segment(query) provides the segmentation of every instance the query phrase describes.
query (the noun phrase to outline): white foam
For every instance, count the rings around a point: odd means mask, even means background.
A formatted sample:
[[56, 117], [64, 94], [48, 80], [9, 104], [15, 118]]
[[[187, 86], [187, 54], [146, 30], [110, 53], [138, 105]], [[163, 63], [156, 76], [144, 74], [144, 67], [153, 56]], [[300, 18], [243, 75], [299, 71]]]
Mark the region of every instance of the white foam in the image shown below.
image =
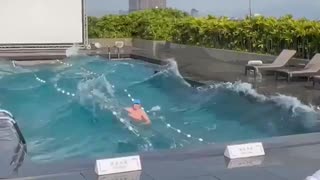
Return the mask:
[[67, 49], [66, 50], [66, 56], [68, 57], [80, 55], [79, 54], [80, 47], [74, 44], [73, 46]]
[[169, 68], [175, 75], [179, 77], [184, 84], [190, 87], [192, 86], [187, 82], [186, 82], [180, 73], [178, 67], [178, 65], [174, 58], [169, 58], [165, 60], [169, 62]]
[[191, 85], [187, 82], [184, 79], [180, 73], [178, 67], [177, 62], [172, 58], [166, 59], [167, 63], [168, 62], [167, 66], [165, 66], [165, 68], [149, 77], [144, 79], [144, 80], [132, 83], [132, 84], [129, 85], [132, 86], [143, 83], [152, 79], [156, 77], [161, 75], [165, 75], [168, 76], [168, 74], [172, 74], [178, 78], [182, 83], [183, 84], [189, 87], [191, 87]]
[[155, 106], [153, 107], [148, 111], [151, 112], [160, 111], [161, 109], [161, 107], [159, 106]]
[[210, 85], [208, 89], [227, 89], [238, 93], [242, 93], [246, 95], [251, 96], [257, 99], [258, 101], [263, 102], [270, 101], [281, 107], [289, 109], [292, 109], [293, 112], [296, 112], [297, 109], [308, 112], [314, 112], [314, 108], [311, 106], [306, 105], [301, 102], [298, 98], [281, 94], [274, 95], [269, 97], [262, 94], [259, 94], [252, 86], [252, 84], [246, 83], [240, 82], [242, 81], [238, 81], [234, 83], [229, 82], [223, 83], [215, 83]]
[[311, 106], [306, 105], [301, 102], [298, 98], [290, 96], [283, 95], [281, 94], [277, 94], [279, 95], [269, 97], [271, 98], [269, 99], [274, 102], [278, 105], [284, 107], [288, 109], [292, 108], [292, 111], [295, 112], [296, 112], [296, 109], [301, 109], [308, 112], [314, 112], [314, 108]]
[[[78, 94], [81, 104], [88, 105], [93, 108], [98, 107], [104, 111], [106, 110], [111, 112], [127, 129], [138, 137], [142, 138], [143, 137], [138, 130], [137, 126], [132, 125], [126, 114], [123, 107], [119, 101], [118, 97], [115, 97], [114, 90], [111, 83], [104, 76], [100, 76], [100, 77], [88, 80], [81, 81], [78, 85]], [[146, 138], [143, 138], [146, 143], [150, 145], [150, 141]]]

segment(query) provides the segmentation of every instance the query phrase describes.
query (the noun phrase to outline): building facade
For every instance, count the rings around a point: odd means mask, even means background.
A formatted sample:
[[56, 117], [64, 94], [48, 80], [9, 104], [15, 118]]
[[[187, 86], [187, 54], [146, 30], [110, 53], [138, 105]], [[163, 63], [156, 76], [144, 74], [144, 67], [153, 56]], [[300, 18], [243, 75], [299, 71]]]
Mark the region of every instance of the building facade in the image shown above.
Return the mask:
[[135, 11], [148, 9], [161, 8], [166, 8], [166, 0], [129, 0], [129, 12], [131, 12]]
[[190, 16], [197, 17], [199, 16], [199, 11], [198, 10], [193, 8], [190, 13], [192, 15]]

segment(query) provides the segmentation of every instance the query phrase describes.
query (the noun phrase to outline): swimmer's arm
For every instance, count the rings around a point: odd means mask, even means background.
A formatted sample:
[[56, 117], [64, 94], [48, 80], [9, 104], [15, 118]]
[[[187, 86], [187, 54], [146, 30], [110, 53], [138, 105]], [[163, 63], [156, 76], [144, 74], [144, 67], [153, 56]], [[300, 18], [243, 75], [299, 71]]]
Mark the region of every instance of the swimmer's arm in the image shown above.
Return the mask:
[[129, 107], [124, 109], [127, 111], [130, 112], [130, 108]]
[[143, 123], [146, 125], [150, 125], [151, 123], [151, 121], [148, 116], [144, 111], [142, 117], [143, 118], [145, 122]]

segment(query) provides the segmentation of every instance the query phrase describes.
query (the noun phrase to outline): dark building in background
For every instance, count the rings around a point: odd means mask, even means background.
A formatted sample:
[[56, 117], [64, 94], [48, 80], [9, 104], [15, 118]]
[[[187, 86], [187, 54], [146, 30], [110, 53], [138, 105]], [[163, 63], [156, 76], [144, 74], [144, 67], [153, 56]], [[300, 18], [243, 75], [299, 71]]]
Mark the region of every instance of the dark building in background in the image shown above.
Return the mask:
[[190, 13], [192, 15], [190, 16], [197, 17], [199, 16], [199, 11], [198, 10], [193, 8]]
[[129, 12], [131, 12], [135, 11], [148, 9], [161, 8], [166, 8], [166, 0], [129, 0]]

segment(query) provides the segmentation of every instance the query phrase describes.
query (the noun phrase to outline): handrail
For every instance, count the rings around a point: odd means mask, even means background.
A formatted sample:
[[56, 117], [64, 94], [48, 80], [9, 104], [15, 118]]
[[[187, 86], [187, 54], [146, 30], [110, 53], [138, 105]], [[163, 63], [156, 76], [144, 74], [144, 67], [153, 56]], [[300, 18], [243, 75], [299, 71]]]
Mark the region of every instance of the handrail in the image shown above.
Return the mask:
[[4, 114], [8, 116], [6, 117], [7, 116], [1, 117], [0, 116], [0, 120], [6, 120], [10, 122], [11, 122], [17, 133], [19, 137], [19, 140], [25, 145], [26, 145], [26, 141], [17, 123], [14, 119], [13, 115], [8, 111], [2, 109], [1, 108], [0, 113], [4, 113]]

